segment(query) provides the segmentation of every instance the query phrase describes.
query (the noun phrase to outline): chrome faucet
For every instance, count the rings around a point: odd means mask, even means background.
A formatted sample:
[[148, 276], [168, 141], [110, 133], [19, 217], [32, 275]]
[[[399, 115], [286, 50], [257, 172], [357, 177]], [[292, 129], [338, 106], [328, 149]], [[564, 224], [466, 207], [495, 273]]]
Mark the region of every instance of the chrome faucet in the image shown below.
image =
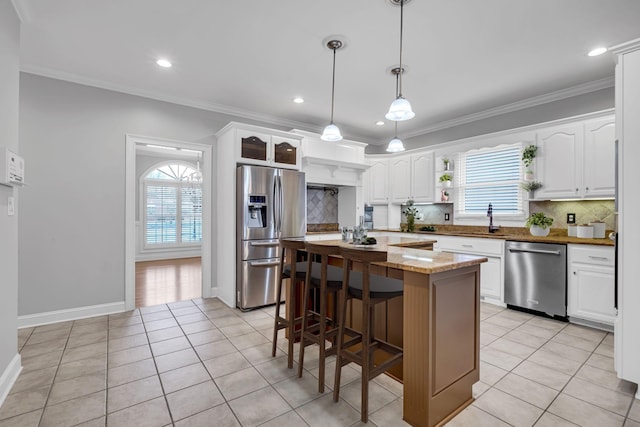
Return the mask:
[[492, 205], [493, 204], [489, 203], [487, 212], [487, 216], [490, 220], [488, 229], [489, 233], [493, 233], [499, 230], [499, 226], [494, 226], [493, 223], [493, 210]]

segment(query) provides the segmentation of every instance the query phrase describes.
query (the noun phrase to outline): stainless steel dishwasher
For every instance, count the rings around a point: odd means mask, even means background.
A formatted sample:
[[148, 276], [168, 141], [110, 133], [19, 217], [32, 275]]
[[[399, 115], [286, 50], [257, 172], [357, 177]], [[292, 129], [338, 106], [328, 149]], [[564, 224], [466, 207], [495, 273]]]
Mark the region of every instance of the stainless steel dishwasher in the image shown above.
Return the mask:
[[558, 316], [566, 318], [567, 283], [566, 270], [566, 245], [562, 244], [532, 243], [528, 242], [507, 241], [505, 249], [505, 303], [512, 306], [525, 308], [545, 313], [552, 316]]

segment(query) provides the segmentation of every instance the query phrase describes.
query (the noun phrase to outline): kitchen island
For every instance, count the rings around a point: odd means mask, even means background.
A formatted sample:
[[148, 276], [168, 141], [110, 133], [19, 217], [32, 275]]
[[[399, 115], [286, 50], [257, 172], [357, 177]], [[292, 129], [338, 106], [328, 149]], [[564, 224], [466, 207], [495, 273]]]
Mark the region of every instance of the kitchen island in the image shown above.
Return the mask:
[[[316, 235], [309, 239], [318, 244], [337, 247], [357, 248], [363, 251], [374, 250], [387, 252], [387, 262], [374, 263], [380, 270], [371, 269], [373, 274], [385, 274], [402, 279], [404, 283], [404, 294], [402, 300], [402, 320], [395, 319], [401, 326], [403, 357], [403, 382], [404, 396], [403, 419], [412, 426], [433, 426], [442, 424], [450, 419], [472, 402], [472, 385], [479, 380], [480, 264], [488, 259], [481, 257], [432, 251], [418, 248], [430, 248], [434, 241], [427, 238], [412, 238], [400, 236], [377, 237], [377, 244], [369, 246], [355, 245], [330, 238], [323, 239]], [[387, 318], [388, 325], [393, 327], [394, 318]]]

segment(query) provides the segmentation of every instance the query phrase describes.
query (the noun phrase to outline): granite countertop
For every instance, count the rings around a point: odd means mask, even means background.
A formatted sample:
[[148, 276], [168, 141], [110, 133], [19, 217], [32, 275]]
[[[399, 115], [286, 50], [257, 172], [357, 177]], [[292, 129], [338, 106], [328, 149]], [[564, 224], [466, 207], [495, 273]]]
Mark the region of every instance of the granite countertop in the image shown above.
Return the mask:
[[[387, 261], [373, 264], [425, 274], [430, 274], [457, 269], [480, 264], [488, 260], [484, 257], [432, 251], [416, 248], [431, 243], [435, 243], [435, 240], [426, 237], [406, 237], [399, 235], [397, 236], [382, 236], [376, 237], [377, 243], [373, 245], [357, 245], [333, 239], [318, 239], [316, 235], [311, 241], [317, 244], [360, 249], [364, 251], [387, 251]], [[295, 238], [299, 240], [304, 238]]]
[[[566, 229], [552, 228], [550, 234], [545, 237], [532, 236], [527, 228], [523, 227], [502, 227], [495, 233], [488, 233], [487, 227], [477, 226], [460, 226], [434, 225], [436, 231], [430, 232], [417, 230], [413, 232], [417, 234], [432, 235], [448, 235], [453, 236], [485, 238], [517, 241], [543, 243], [576, 244], [585, 244], [605, 246], [614, 246], [614, 241], [607, 237], [603, 238], [588, 238], [568, 237]], [[401, 229], [377, 229], [371, 231], [382, 231], [402, 233]], [[608, 236], [610, 230], [606, 230], [605, 236]], [[418, 229], [423, 225], [417, 225]]]

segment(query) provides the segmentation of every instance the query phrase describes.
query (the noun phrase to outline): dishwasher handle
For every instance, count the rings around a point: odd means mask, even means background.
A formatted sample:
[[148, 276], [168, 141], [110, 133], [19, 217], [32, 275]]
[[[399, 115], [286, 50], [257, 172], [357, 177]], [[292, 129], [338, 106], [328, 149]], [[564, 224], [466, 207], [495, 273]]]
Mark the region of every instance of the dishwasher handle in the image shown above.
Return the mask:
[[546, 254], [551, 255], [557, 255], [557, 256], [561, 255], [561, 251], [559, 250], [547, 250], [529, 249], [525, 249], [509, 248], [509, 251], [513, 253], [513, 252], [522, 253]]

